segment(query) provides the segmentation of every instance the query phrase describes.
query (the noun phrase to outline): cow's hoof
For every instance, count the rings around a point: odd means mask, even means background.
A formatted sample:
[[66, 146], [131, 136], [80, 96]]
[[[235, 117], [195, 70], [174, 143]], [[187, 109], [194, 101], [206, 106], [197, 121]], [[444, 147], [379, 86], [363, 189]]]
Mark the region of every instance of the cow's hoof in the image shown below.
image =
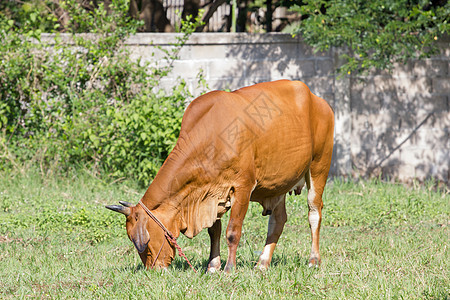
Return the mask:
[[262, 264], [258, 264], [255, 266], [255, 270], [258, 270], [262, 272], [266, 272], [268, 270], [268, 266]]
[[206, 274], [213, 274], [220, 271], [220, 268], [210, 267], [208, 267], [206, 271]]
[[217, 256], [209, 261], [206, 272], [207, 274], [211, 274], [220, 271], [221, 267], [221, 263], [220, 256]]
[[233, 265], [229, 265], [227, 264], [224, 269], [224, 272], [229, 273], [233, 272], [234, 268], [234, 267]]
[[263, 272], [267, 271], [269, 267], [269, 262], [268, 264], [267, 260], [261, 260], [261, 258], [255, 267], [255, 269], [259, 270]]
[[321, 263], [321, 259], [317, 257], [314, 257], [310, 258], [308, 266], [311, 267], [319, 268], [317, 267], [319, 267]]

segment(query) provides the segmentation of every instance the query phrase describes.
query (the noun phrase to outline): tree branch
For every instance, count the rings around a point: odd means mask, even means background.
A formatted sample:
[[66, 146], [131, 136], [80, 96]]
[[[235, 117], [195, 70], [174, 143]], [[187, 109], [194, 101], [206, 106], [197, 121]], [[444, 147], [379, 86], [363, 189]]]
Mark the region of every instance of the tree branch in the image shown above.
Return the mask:
[[202, 21], [203, 21], [204, 24], [198, 27], [197, 28], [196, 32], [202, 32], [204, 28], [208, 23], [210, 19], [218, 8], [227, 1], [225, 0], [218, 0], [214, 1], [208, 11], [204, 16]]

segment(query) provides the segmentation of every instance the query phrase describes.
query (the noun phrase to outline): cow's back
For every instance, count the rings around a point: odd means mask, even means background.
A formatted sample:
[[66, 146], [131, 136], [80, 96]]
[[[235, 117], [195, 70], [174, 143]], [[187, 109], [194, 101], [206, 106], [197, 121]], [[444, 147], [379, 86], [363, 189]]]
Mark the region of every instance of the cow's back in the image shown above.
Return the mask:
[[257, 85], [237, 91], [238, 94], [247, 99], [248, 103], [246, 112], [248, 125], [256, 132], [254, 159], [255, 161], [257, 185], [253, 194], [254, 198], [263, 197], [270, 197], [286, 193], [304, 176], [308, 169], [313, 155], [313, 138], [311, 127], [312, 94], [307, 86], [301, 82], [282, 80]]
[[183, 121], [179, 144], [186, 148], [190, 147], [190, 159], [192, 163], [206, 170], [206, 172], [195, 172], [211, 178], [223, 176], [228, 178], [235, 174], [245, 171], [255, 177], [257, 182], [254, 194], [272, 195], [285, 193], [301, 178], [305, 175], [313, 155], [313, 138], [311, 130], [311, 115], [312, 95], [304, 83], [283, 80], [279, 81], [259, 84], [232, 92], [221, 92], [217, 91], [205, 94], [193, 101], [186, 111]]

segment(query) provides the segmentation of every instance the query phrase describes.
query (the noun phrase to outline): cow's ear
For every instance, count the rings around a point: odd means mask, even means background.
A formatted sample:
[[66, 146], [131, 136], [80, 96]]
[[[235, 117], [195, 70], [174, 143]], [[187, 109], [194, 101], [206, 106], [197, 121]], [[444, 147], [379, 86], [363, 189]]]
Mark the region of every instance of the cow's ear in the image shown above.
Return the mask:
[[141, 253], [145, 251], [150, 240], [150, 236], [146, 227], [147, 223], [147, 219], [142, 219], [137, 222], [129, 232], [129, 236], [139, 253]]

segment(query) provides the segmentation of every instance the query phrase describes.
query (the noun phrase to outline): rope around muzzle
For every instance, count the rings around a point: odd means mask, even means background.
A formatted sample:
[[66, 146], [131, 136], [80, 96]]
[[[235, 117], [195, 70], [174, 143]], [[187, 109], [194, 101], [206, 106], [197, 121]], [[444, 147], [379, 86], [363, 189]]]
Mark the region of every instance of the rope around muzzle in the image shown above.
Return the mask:
[[[150, 218], [154, 220], [156, 224], [162, 228], [164, 232], [164, 234], [167, 240], [175, 246], [178, 252], [179, 256], [183, 257], [195, 273], [197, 273], [197, 272], [183, 252], [181, 248], [178, 244], [175, 237], [173, 235], [156, 217], [142, 202], [142, 200], [140, 200], [138, 204], [142, 205], [141, 206], [146, 212], [150, 217]], [[153, 263], [152, 268], [153, 268], [158, 257], [162, 249], [162, 245], [157, 256], [156, 257], [154, 262]]]

